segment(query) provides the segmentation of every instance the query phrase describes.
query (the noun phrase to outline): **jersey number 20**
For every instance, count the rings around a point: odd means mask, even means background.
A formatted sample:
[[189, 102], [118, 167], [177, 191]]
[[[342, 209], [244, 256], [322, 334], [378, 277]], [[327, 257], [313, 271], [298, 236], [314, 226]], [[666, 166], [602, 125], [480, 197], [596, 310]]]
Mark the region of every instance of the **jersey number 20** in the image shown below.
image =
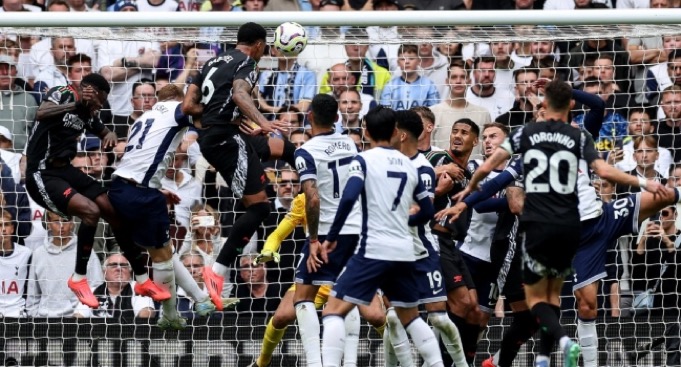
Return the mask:
[[[561, 194], [568, 194], [574, 192], [577, 178], [577, 170], [578, 160], [572, 152], [566, 151], [558, 151], [552, 154], [550, 158], [542, 151], [535, 149], [531, 149], [524, 153], [524, 164], [528, 164], [534, 161], [536, 165], [526, 176], [526, 180], [525, 189], [527, 193], [549, 193], [551, 188], [555, 192]], [[548, 168], [548, 173], [549, 183], [538, 183], [534, 181], [545, 173]], [[561, 182], [560, 172], [561, 164], [566, 173], [567, 179], [565, 183]]]

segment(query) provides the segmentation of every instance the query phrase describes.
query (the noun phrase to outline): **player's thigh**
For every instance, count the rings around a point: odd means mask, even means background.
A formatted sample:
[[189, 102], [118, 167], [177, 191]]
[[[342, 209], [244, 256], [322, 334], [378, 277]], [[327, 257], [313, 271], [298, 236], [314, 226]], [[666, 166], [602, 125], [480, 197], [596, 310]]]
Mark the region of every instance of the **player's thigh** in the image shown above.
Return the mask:
[[471, 276], [461, 256], [460, 251], [456, 248], [455, 243], [450, 239], [438, 235], [440, 247], [440, 262], [445, 284], [445, 288], [448, 293], [460, 287], [474, 288], [475, 286]]
[[427, 257], [419, 260], [414, 263], [414, 266], [418, 283], [417, 289], [419, 290], [419, 303], [424, 304], [446, 301], [447, 298], [444, 283], [444, 278], [441, 270], [440, 259], [437, 253], [432, 253]]
[[332, 291], [332, 296], [359, 305], [370, 305], [378, 289], [381, 288], [389, 299], [394, 302], [390, 295], [383, 286], [386, 281], [390, 280], [390, 271], [394, 265], [388, 261], [369, 259], [359, 255], [354, 255], [348, 262], [346, 266], [338, 277]]
[[[311, 284], [319, 286], [326, 284], [333, 284], [337, 277], [342, 272], [344, 267], [353, 254], [359, 240], [359, 236], [355, 235], [339, 235], [336, 248], [329, 255], [329, 262], [325, 264], [315, 272], [310, 272], [307, 268], [307, 260], [309, 257], [309, 239], [306, 241], [302, 251], [302, 255], [295, 272], [295, 282], [299, 284]], [[325, 236], [319, 236], [320, 243], [324, 241]]]
[[160, 249], [167, 245], [170, 240], [169, 232], [170, 224], [165, 196], [157, 189], [140, 187], [118, 179], [113, 180], [109, 194], [109, 200], [122, 220], [122, 226], [126, 226], [130, 237], [134, 244], [147, 248]]
[[25, 185], [28, 193], [35, 202], [42, 207], [59, 215], [65, 217], [69, 217], [69, 203], [78, 192], [72, 187], [71, 183], [57, 174], [53, 174], [53, 170], [45, 171], [28, 172]]
[[358, 305], [358, 309], [361, 316], [372, 326], [377, 328], [383, 326], [385, 323], [385, 311], [383, 308], [381, 297], [377, 294], [376, 294], [371, 302], [370, 306]]
[[599, 282], [594, 282], [578, 289], [573, 292], [577, 301], [578, 307], [579, 309], [586, 308], [595, 308], [597, 304], [597, 299], [599, 284]]
[[470, 273], [475, 285], [475, 293], [471, 292], [471, 298], [472, 302], [477, 303], [482, 311], [489, 313], [493, 312], [498, 296], [498, 292], [496, 275], [498, 274], [491, 263], [487, 262], [464, 253], [461, 255]]
[[389, 299], [393, 307], [398, 308], [414, 308], [418, 306], [420, 293], [419, 286], [418, 272], [415, 271], [415, 262], [392, 262], [385, 270], [383, 282], [379, 287]]

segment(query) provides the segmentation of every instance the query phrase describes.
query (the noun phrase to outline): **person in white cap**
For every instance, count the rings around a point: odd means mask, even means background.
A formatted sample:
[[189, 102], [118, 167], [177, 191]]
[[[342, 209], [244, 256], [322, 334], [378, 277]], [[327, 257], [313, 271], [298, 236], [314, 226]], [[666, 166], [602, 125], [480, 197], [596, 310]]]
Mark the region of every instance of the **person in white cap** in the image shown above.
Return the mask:
[[18, 183], [23, 181], [23, 176], [21, 168], [22, 163], [22, 159], [25, 160], [23, 154], [13, 152], [13, 136], [9, 129], [4, 126], [0, 126], [0, 157], [11, 170], [13, 179]]

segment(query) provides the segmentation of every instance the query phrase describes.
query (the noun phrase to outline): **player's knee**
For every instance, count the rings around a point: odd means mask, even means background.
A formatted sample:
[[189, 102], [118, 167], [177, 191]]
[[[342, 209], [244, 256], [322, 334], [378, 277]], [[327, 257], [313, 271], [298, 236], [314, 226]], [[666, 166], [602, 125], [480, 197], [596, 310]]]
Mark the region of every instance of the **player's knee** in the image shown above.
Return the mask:
[[364, 310], [364, 312], [362, 312], [362, 316], [372, 327], [377, 328], [383, 326], [386, 322], [386, 317], [382, 312], [371, 310], [373, 309], [367, 309], [369, 310]]
[[451, 312], [461, 317], [465, 317], [474, 310], [476, 306], [468, 294], [463, 294], [462, 292], [461, 296], [454, 295], [453, 297], [448, 294], [448, 301], [447, 301], [450, 312]]
[[272, 319], [272, 325], [277, 329], [282, 329], [289, 326], [296, 320], [296, 316], [295, 312], [281, 312], [283, 313], [276, 312]]
[[597, 306], [596, 301], [592, 302], [589, 300], [581, 300], [578, 305], [578, 316], [583, 319], [595, 319], [597, 316]]
[[447, 326], [450, 322], [448, 315], [444, 312], [433, 312], [428, 314], [428, 321], [437, 329], [442, 329]]
[[92, 226], [97, 226], [101, 215], [101, 213], [98, 207], [95, 203], [88, 200], [81, 207], [78, 216], [85, 225]]
[[386, 322], [389, 328], [395, 328], [400, 326], [401, 324], [400, 320], [397, 314], [394, 309], [389, 309], [386, 315]]

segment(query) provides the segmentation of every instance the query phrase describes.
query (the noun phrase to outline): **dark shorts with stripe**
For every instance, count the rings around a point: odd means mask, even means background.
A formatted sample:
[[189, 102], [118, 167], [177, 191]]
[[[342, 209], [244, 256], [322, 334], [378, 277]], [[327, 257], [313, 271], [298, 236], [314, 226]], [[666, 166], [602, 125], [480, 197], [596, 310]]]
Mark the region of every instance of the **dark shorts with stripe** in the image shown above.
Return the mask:
[[469, 289], [475, 289], [475, 283], [461, 255], [460, 251], [456, 246], [451, 234], [433, 230], [433, 234], [437, 237], [440, 249], [440, 261], [445, 283], [445, 288], [448, 293], [460, 287], [465, 286]]
[[264, 154], [263, 138], [255, 138], [258, 149], [253, 144], [254, 138], [242, 133], [237, 125], [229, 124], [215, 125], [199, 131], [199, 142], [202, 155], [218, 171], [229, 186], [235, 197], [241, 198], [245, 195], [252, 195], [265, 190], [266, 178], [263, 166], [259, 155], [259, 151]]
[[64, 166], [35, 171], [26, 173], [26, 189], [31, 198], [40, 206], [57, 214], [64, 217], [68, 217], [68, 205], [70, 201], [76, 194], [80, 194], [93, 201], [99, 196], [106, 193], [107, 189], [103, 187], [101, 183], [84, 173], [79, 169], [68, 164]]

